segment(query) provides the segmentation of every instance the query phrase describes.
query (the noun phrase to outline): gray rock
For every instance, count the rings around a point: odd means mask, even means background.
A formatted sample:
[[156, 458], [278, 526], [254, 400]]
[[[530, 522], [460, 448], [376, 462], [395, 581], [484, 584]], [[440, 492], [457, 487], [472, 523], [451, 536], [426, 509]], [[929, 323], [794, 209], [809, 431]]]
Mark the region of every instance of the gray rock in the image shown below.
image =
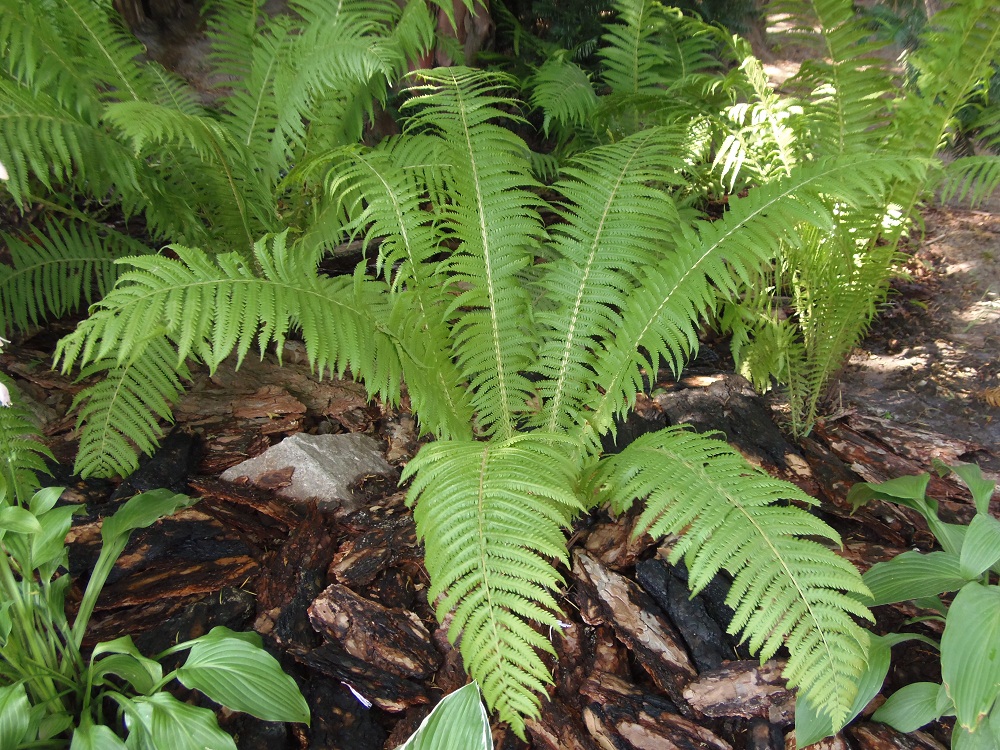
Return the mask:
[[350, 490], [350, 486], [366, 475], [394, 475], [394, 470], [385, 460], [379, 443], [371, 437], [359, 434], [312, 435], [300, 433], [289, 437], [260, 455], [227, 469], [221, 476], [223, 480], [234, 481], [244, 476], [253, 484], [277, 490], [278, 495], [300, 503], [316, 499], [320, 509], [329, 511], [340, 508], [347, 512], [357, 510], [361, 503]]

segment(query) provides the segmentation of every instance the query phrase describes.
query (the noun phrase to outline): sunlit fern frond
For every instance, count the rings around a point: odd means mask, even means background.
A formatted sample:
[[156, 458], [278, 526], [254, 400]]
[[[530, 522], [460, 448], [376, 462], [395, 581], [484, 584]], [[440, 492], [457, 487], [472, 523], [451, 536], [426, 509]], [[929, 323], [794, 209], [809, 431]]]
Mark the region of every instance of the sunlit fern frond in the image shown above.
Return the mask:
[[100, 379], [77, 394], [70, 409], [77, 410], [80, 438], [74, 472], [83, 477], [129, 476], [138, 466], [136, 450], [148, 454], [153, 452], [163, 434], [160, 421], [172, 421], [171, 408], [184, 390], [181, 380], [191, 378], [184, 362], [178, 362], [175, 351], [166, 337], [155, 334], [131, 351], [133, 356], [121, 362], [114, 358], [98, 360], [83, 368], [78, 376], [82, 379], [98, 375]]
[[[128, 258], [133, 269], [120, 277], [114, 289], [93, 307], [91, 316], [58, 344], [56, 359], [64, 371], [102, 361], [122, 366], [132, 362], [133, 352], [141, 352], [151, 335], [149, 321], [156, 321], [175, 350], [177, 372], [188, 356], [195, 356], [213, 369], [235, 350], [238, 364], [253, 349], [262, 353], [272, 344], [280, 352], [287, 333], [294, 324], [301, 332], [310, 364], [321, 376], [331, 369], [341, 375], [348, 369], [374, 394], [393, 404], [399, 400], [402, 372], [397, 337], [386, 327], [389, 313], [384, 284], [372, 281], [360, 282], [349, 277], [329, 278], [318, 276], [314, 261], [291, 253], [282, 235], [256, 242], [252, 262], [235, 253], [210, 256], [199, 250], [172, 246], [176, 259], [160, 255]], [[144, 434], [125, 431], [125, 436], [138, 443]]]
[[533, 388], [524, 375], [534, 354], [535, 338], [530, 322], [532, 308], [520, 274], [533, 262], [533, 249], [542, 233], [538, 196], [528, 190], [535, 185], [527, 155], [529, 151], [522, 138], [497, 123], [513, 119], [501, 108], [514, 102], [508, 95], [510, 80], [505, 76], [463, 68], [447, 68], [421, 72], [421, 82], [405, 109], [411, 113], [408, 129], [439, 136], [447, 147], [444, 151], [452, 166], [453, 202], [440, 208], [444, 228], [458, 245], [443, 265], [457, 293], [445, 316], [454, 316], [453, 338], [456, 360], [472, 391], [479, 422], [485, 432], [510, 438], [518, 413], [524, 411]]
[[29, 234], [16, 235], [0, 233], [11, 259], [11, 265], [0, 265], [0, 334], [8, 334], [72, 312], [102, 296], [113, 287], [121, 268], [115, 262], [118, 258], [148, 252], [147, 248], [139, 242], [99, 224], [90, 222], [60, 222], [49, 219], [42, 228], [37, 226]]
[[659, 17], [660, 5], [653, 0], [618, 0], [614, 5], [616, 13], [616, 21], [605, 25], [604, 45], [597, 54], [602, 60], [602, 81], [613, 93], [623, 95], [636, 95], [644, 93], [652, 93], [669, 82], [663, 74], [669, 60], [667, 51], [654, 42], [664, 23]]
[[683, 558], [690, 573], [689, 588], [697, 593], [723, 569], [734, 577], [726, 602], [736, 611], [728, 630], [741, 633], [762, 660], [772, 657], [783, 644], [790, 650], [784, 673], [790, 687], [799, 687], [815, 705], [825, 706], [836, 722], [847, 717], [865, 661], [867, 634], [854, 621], [853, 617], [872, 618], [855, 596], [867, 591], [855, 567], [812, 538], [839, 544], [839, 537], [828, 525], [788, 500], [812, 505], [815, 501], [789, 482], [779, 481], [756, 469], [722, 441], [705, 437], [676, 426], [640, 437], [618, 454], [605, 459], [599, 471], [608, 497], [618, 510], [629, 507], [635, 498], [646, 505], [636, 525], [636, 533], [647, 532], [655, 537], [682, 534], [669, 557], [674, 564]]
[[621, 314], [631, 294], [644, 283], [647, 268], [660, 264], [672, 251], [675, 237], [680, 233], [680, 220], [665, 188], [679, 181], [677, 174], [684, 166], [679, 156], [686, 133], [684, 129], [648, 129], [612, 145], [595, 148], [578, 156], [563, 171], [563, 178], [552, 187], [562, 200], [554, 206], [563, 221], [551, 226], [548, 250], [554, 258], [542, 266], [537, 285], [542, 303], [536, 316], [543, 340], [536, 369], [543, 379], [535, 385], [545, 402], [536, 422], [550, 430], [573, 427], [584, 402], [594, 360], [603, 342], [618, 335]]
[[686, 229], [677, 241], [677, 250], [655, 269], [650, 269], [643, 287], [631, 295], [621, 315], [621, 327], [595, 358], [594, 376], [589, 386], [592, 412], [583, 428], [602, 434], [612, 427], [614, 418], [622, 416], [643, 386], [643, 372], [656, 373], [663, 364], [677, 372], [699, 345], [694, 321], [714, 308], [718, 294], [732, 295], [740, 280], [748, 284], [762, 263], [778, 255], [782, 242], [797, 243], [799, 225], [817, 225], [829, 231], [833, 226], [832, 214], [821, 196], [834, 191], [845, 203], [863, 204], [886, 189], [887, 181], [909, 177], [912, 167], [903, 160], [850, 157], [800, 168], [790, 177], [752, 191], [747, 198], [730, 200], [730, 209], [720, 221], [699, 224], [697, 233]]
[[10, 394], [11, 404], [0, 408], [0, 507], [26, 502], [38, 486], [38, 474], [50, 474], [45, 460], [55, 461], [52, 454], [41, 440], [41, 435], [30, 410], [22, 403], [21, 396], [13, 382], [6, 375], [0, 374], [0, 383]]
[[563, 581], [551, 560], [568, 561], [564, 531], [581, 506], [574, 492], [580, 467], [571, 457], [575, 446], [552, 436], [526, 433], [504, 441], [489, 442], [453, 441], [426, 444], [403, 472], [403, 480], [413, 478], [406, 502], [415, 505], [414, 515], [419, 536], [426, 541], [425, 564], [432, 580], [428, 596], [440, 620], [451, 614], [448, 638], [458, 642], [466, 670], [478, 681], [488, 705], [520, 735], [524, 735], [524, 718], [539, 715], [539, 695], [552, 680], [538, 652], [555, 653], [548, 637], [539, 628], [559, 628], [559, 607], [553, 595]]

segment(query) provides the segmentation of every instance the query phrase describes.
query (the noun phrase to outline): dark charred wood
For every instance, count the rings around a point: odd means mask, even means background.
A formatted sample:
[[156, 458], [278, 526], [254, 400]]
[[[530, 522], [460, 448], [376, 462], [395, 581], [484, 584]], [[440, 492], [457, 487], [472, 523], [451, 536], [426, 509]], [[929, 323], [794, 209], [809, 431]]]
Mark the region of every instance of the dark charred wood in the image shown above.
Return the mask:
[[747, 737], [746, 750], [785, 750], [783, 733], [779, 725], [771, 723], [764, 719], [758, 718], [752, 721]]
[[686, 583], [672, 574], [671, 567], [663, 561], [655, 558], [639, 563], [636, 567], [637, 581], [668, 616], [684, 640], [696, 668], [700, 672], [717, 668], [725, 661], [735, 658], [736, 654], [722, 628], [708, 613], [700, 597], [691, 598]]
[[348, 685], [339, 681], [319, 680], [310, 680], [305, 683], [303, 692], [310, 707], [312, 722], [307, 731], [309, 750], [381, 750], [386, 740], [386, 732], [377, 722], [373, 711], [362, 703]]
[[584, 552], [577, 550], [573, 557], [573, 574], [577, 583], [598, 606], [604, 622], [613, 628], [618, 638], [630, 649], [657, 686], [673, 699], [683, 712], [690, 712], [682, 697], [682, 691], [687, 682], [696, 676], [696, 672], [675, 630], [650, 597], [631, 581], [607, 568]]
[[[842, 733], [837, 734], [819, 741], [808, 746], [812, 750], [853, 750], [852, 746], [849, 744]], [[791, 731], [785, 735], [784, 750], [796, 750], [795, 732]]]
[[139, 493], [161, 488], [169, 489], [177, 493], [187, 493], [187, 480], [197, 465], [198, 441], [193, 435], [175, 429], [162, 442], [153, 454], [140, 459], [138, 468], [122, 482], [110, 498], [111, 502], [127, 499]]
[[411, 515], [402, 513], [390, 517], [386, 523], [377, 528], [350, 539], [343, 544], [334, 556], [328, 571], [328, 577], [332, 580], [358, 590], [370, 584], [382, 573], [402, 559], [419, 562], [420, 554], [414, 523]]
[[781, 674], [784, 664], [784, 660], [771, 660], [762, 665], [755, 661], [744, 661], [732, 662], [702, 675], [688, 685], [684, 692], [685, 699], [700, 714], [711, 717], [739, 717], [748, 719], [758, 717], [767, 719], [769, 723], [787, 725], [794, 721], [794, 693], [786, 688], [785, 681]]
[[312, 505], [287, 542], [280, 550], [270, 555], [264, 566], [267, 572], [262, 577], [258, 592], [258, 614], [255, 627], [262, 635], [266, 635], [285, 645], [298, 644], [308, 647], [316, 643], [316, 635], [308, 621], [307, 608], [325, 586], [327, 568], [332, 557], [334, 545], [333, 536], [327, 526], [323, 515]]
[[347, 653], [334, 643], [326, 643], [312, 650], [301, 652], [291, 651], [297, 661], [338, 683], [342, 683], [346, 690], [353, 688], [356, 703], [363, 699], [386, 711], [399, 713], [414, 705], [427, 704], [429, 700], [424, 688], [418, 683], [393, 675]]
[[459, 649], [450, 644], [447, 637], [447, 632], [451, 621], [450, 616], [432, 633], [432, 642], [442, 655], [442, 662], [434, 678], [434, 683], [445, 695], [453, 692], [468, 683], [468, 677], [464, 669], [464, 664]]
[[884, 724], [872, 722], [860, 722], [848, 726], [844, 732], [858, 750], [945, 750], [944, 746], [928, 734], [918, 731], [904, 734]]
[[587, 729], [603, 750], [727, 750], [732, 750], [731, 745], [708, 730], [677, 714], [673, 704], [661, 696], [646, 694], [637, 688], [611, 675], [597, 674], [586, 682], [581, 692], [590, 700], [584, 710], [584, 719]]
[[427, 629], [414, 613], [404, 610], [391, 610], [358, 595], [345, 586], [334, 584], [325, 589], [309, 607], [308, 614], [313, 627], [327, 638], [338, 643], [346, 652], [384, 670], [401, 677], [420, 679], [433, 674], [441, 664], [441, 655], [434, 649]]
[[600, 750], [591, 737], [583, 723], [579, 708], [573, 709], [558, 700], [543, 701], [541, 715], [538, 719], [527, 720], [526, 725], [528, 734], [531, 738], [533, 750]]
[[196, 507], [202, 512], [212, 516], [224, 525], [241, 533], [244, 539], [261, 551], [274, 547], [279, 540], [285, 540], [290, 530], [297, 527], [301, 520], [300, 516], [288, 503], [275, 499], [271, 492], [263, 491], [248, 485], [242, 485], [199, 476], [190, 482], [190, 487], [202, 497]]
[[415, 732], [432, 709], [429, 705], [417, 705], [409, 708], [404, 711], [401, 718], [395, 723], [384, 744], [383, 750], [396, 750]]
[[635, 525], [641, 512], [641, 504], [635, 503], [630, 510], [618, 518], [600, 522], [592, 526], [581, 538], [581, 546], [612, 570], [622, 571], [635, 565], [642, 555], [658, 543], [648, 534], [634, 534]]
[[797, 451], [784, 437], [773, 421], [768, 407], [746, 379], [733, 373], [720, 372], [710, 374], [685, 376], [678, 382], [662, 384], [667, 388], [653, 399], [668, 418], [670, 424], [689, 424], [699, 432], [722, 432], [727, 440], [751, 462], [766, 469], [785, 471], [789, 469], [789, 455], [797, 455]]

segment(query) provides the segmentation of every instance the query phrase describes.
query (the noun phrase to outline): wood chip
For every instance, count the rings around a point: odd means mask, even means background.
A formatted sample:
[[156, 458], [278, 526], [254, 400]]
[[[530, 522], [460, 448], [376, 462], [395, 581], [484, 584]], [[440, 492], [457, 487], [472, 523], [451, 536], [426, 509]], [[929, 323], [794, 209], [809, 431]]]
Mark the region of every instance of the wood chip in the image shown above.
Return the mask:
[[585, 552], [576, 549], [573, 559], [573, 573], [579, 586], [586, 590], [587, 595], [598, 604], [604, 622], [612, 626], [617, 636], [635, 655], [638, 661], [651, 676], [655, 684], [677, 702], [681, 710], [688, 710], [682, 696], [683, 687], [697, 675], [677, 634], [665, 616], [661, 614], [653, 600], [631, 581], [607, 568]]
[[684, 692], [684, 697], [695, 710], [706, 716], [717, 718], [723, 717], [766, 718], [770, 723], [791, 724], [794, 720], [794, 693], [786, 688], [781, 672], [784, 667], [784, 660], [771, 660], [762, 665], [752, 661], [731, 662], [720, 668], [703, 674], [688, 685]]
[[316, 631], [343, 647], [346, 652], [392, 674], [408, 678], [424, 678], [434, 673], [441, 664], [441, 656], [433, 647], [428, 631], [413, 612], [389, 609], [359, 596], [345, 586], [335, 584], [326, 588], [313, 602], [308, 611], [310, 621]]

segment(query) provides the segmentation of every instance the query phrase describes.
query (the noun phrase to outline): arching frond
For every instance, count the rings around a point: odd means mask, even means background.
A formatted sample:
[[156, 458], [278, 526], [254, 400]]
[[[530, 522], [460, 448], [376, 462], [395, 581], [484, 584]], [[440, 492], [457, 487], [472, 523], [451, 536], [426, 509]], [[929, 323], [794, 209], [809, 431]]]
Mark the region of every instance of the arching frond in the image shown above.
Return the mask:
[[26, 501], [39, 485], [37, 474], [50, 473], [46, 465], [46, 459], [54, 460], [52, 454], [41, 440], [41, 436], [30, 411], [23, 403], [15, 385], [6, 375], [0, 374], [0, 384], [10, 392], [11, 404], [0, 408], [0, 507], [16, 504], [19, 500]]
[[536, 385], [545, 402], [536, 422], [550, 429], [574, 427], [586, 396], [598, 352], [604, 342], [618, 335], [621, 314], [631, 294], [645, 282], [646, 269], [660, 264], [670, 253], [681, 222], [665, 188], [685, 165], [677, 155], [683, 151], [684, 129], [647, 129], [616, 144], [593, 149], [577, 157], [563, 171], [563, 179], [552, 187], [566, 201], [556, 207], [563, 221], [551, 227], [549, 248], [555, 258], [543, 265], [537, 284], [544, 306], [535, 318], [542, 330], [543, 343], [539, 353], [537, 370], [544, 378]]
[[62, 316], [78, 309], [83, 302], [90, 304], [94, 299], [94, 291], [100, 298], [112, 288], [120, 270], [115, 259], [149, 251], [141, 243], [96, 223], [50, 221], [45, 222], [45, 232], [37, 228], [29, 235], [18, 236], [0, 233], [11, 257], [12, 266], [0, 265], [0, 334], [7, 334], [15, 329], [21, 330], [54, 317]]
[[988, 155], [960, 158], [947, 165], [945, 171], [945, 183], [942, 189], [941, 197], [942, 201], [967, 201], [975, 207], [986, 200], [1000, 188], [1000, 157]]
[[622, 326], [595, 359], [595, 376], [589, 385], [593, 413], [582, 429], [605, 433], [634, 401], [636, 392], [642, 388], [642, 372], [656, 373], [661, 365], [669, 365], [676, 373], [698, 345], [694, 321], [714, 307], [718, 292], [728, 295], [734, 293], [738, 279], [747, 282], [762, 262], [778, 254], [782, 242], [798, 243], [798, 225], [819, 225], [828, 230], [832, 228], [832, 217], [821, 196], [830, 190], [847, 203], [858, 204], [886, 189], [887, 180], [909, 176], [911, 167], [903, 160], [865, 158], [846, 158], [801, 169], [790, 178], [752, 191], [747, 198], [730, 200], [730, 210], [719, 222], [700, 224], [698, 234], [686, 229], [678, 239], [676, 252], [650, 272], [642, 288], [631, 295], [621, 316]]
[[570, 457], [576, 446], [549, 436], [530, 434], [495, 443], [452, 441], [427, 444], [405, 468], [402, 479], [413, 479], [406, 501], [413, 506], [419, 535], [427, 544], [425, 563], [432, 581], [428, 594], [440, 620], [452, 613], [448, 636], [452, 642], [459, 641], [466, 670], [478, 681], [488, 705], [520, 735], [524, 734], [524, 717], [538, 716], [538, 696], [552, 680], [538, 652], [555, 653], [548, 639], [537, 627], [559, 628], [558, 605], [553, 595], [562, 579], [550, 560], [568, 561], [564, 533], [573, 515], [582, 508], [574, 492], [580, 467]]
[[99, 360], [81, 370], [80, 379], [100, 375], [101, 379], [77, 394], [70, 409], [78, 411], [77, 427], [81, 432], [74, 472], [83, 477], [127, 476], [138, 468], [136, 449], [147, 454], [152, 453], [162, 435], [161, 421], [172, 421], [171, 408], [184, 390], [181, 379], [190, 379], [190, 374], [183, 362], [178, 363], [175, 351], [163, 335], [153, 335], [132, 351], [132, 357], [122, 362], [112, 358]]
[[422, 81], [406, 109], [413, 111], [408, 128], [440, 135], [444, 139], [452, 166], [454, 202], [440, 209], [446, 230], [459, 245], [445, 264], [452, 284], [463, 290], [452, 301], [446, 316], [456, 316], [452, 334], [456, 359], [471, 388], [480, 423], [486, 432], [509, 438], [513, 434], [516, 415], [523, 410], [533, 388], [524, 376], [533, 355], [534, 336], [530, 326], [531, 307], [520, 274], [533, 260], [532, 250], [543, 230], [536, 208], [540, 200], [527, 189], [535, 184], [530, 172], [526, 144], [512, 132], [495, 123], [512, 118], [498, 106], [513, 103], [502, 89], [510, 84], [506, 77], [464, 68], [449, 68], [421, 72]]
[[565, 55], [557, 55], [548, 58], [526, 83], [531, 90], [530, 104], [544, 113], [543, 130], [547, 138], [554, 124], [556, 132], [569, 136], [574, 128], [587, 128], [598, 104], [598, 99], [588, 73], [573, 61], [565, 59]]
[[836, 721], [845, 719], [853, 700], [857, 679], [865, 666], [866, 632], [853, 621], [853, 616], [872, 618], [855, 596], [867, 591], [855, 567], [809, 537], [841, 542], [830, 527], [806, 511], [784, 501], [814, 504], [814, 500], [790, 483], [777, 480], [756, 469], [725, 443], [676, 427], [643, 436], [603, 462], [599, 475], [608, 496], [618, 510], [626, 508], [637, 498], [646, 506], [636, 525], [636, 533], [648, 532], [654, 536], [682, 533], [669, 558], [673, 564], [683, 558], [690, 572], [690, 588], [697, 593], [722, 569], [734, 576], [727, 602], [735, 611], [729, 632], [742, 632], [752, 651], [766, 661], [785, 643], [790, 655], [784, 672], [790, 687], [799, 687], [814, 705], [824, 705]]
[[657, 89], [667, 83], [664, 72], [668, 59], [667, 51], [653, 42], [663, 25], [659, 16], [660, 4], [654, 0], [617, 0], [614, 5], [616, 12], [616, 22], [605, 26], [605, 33], [602, 38], [606, 45], [597, 52], [603, 63], [602, 80], [613, 92], [622, 95], [636, 95], [644, 93], [655, 93]]

